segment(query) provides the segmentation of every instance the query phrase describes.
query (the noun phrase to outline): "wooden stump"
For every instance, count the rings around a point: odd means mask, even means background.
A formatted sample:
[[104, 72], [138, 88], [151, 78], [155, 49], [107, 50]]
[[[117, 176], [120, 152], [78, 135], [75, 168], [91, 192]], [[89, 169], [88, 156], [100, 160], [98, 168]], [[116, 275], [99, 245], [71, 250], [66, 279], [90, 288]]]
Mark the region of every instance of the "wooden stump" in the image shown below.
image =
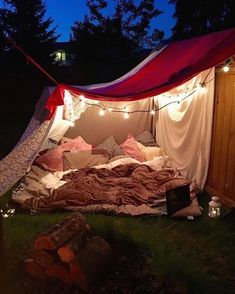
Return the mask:
[[59, 223], [55, 225], [46, 232], [38, 236], [35, 241], [34, 246], [35, 249], [46, 249], [48, 250], [57, 249], [63, 245], [76, 234], [89, 230], [89, 226], [86, 224], [85, 219], [81, 214], [78, 214], [78, 215], [66, 218]]
[[74, 257], [81, 249], [84, 245], [86, 241], [88, 236], [87, 231], [83, 231], [77, 234], [65, 244], [57, 250], [57, 253], [61, 260], [61, 261], [66, 262], [71, 262], [74, 258]]
[[48, 267], [45, 271], [45, 275], [49, 277], [57, 278], [61, 280], [65, 283], [67, 284], [71, 284], [72, 282], [71, 276], [70, 274], [69, 267], [67, 263], [64, 263], [60, 261]]
[[88, 240], [85, 245], [78, 253], [70, 263], [70, 270], [72, 281], [77, 285], [84, 290], [88, 290], [91, 284], [97, 280], [104, 273], [110, 262], [112, 257], [112, 251], [109, 245], [105, 240], [100, 237], [96, 236]]
[[29, 257], [33, 258], [35, 262], [43, 268], [45, 269], [46, 268], [55, 263], [59, 258], [55, 251], [51, 250], [50, 251], [44, 250], [33, 250], [29, 253]]
[[34, 243], [34, 249], [30, 252], [28, 257], [24, 262], [25, 270], [33, 276], [43, 278], [47, 277], [59, 279], [65, 283], [68, 284], [74, 283], [82, 289], [86, 290], [105, 273], [111, 260], [112, 255], [112, 251], [109, 245], [105, 240], [98, 236], [88, 239], [90, 228], [81, 214], [78, 214], [74, 216], [66, 218], [59, 223], [53, 226], [46, 232], [37, 237]]
[[38, 278], [44, 278], [45, 276], [43, 268], [35, 262], [33, 258], [26, 258], [24, 262], [24, 267], [27, 273], [28, 273]]

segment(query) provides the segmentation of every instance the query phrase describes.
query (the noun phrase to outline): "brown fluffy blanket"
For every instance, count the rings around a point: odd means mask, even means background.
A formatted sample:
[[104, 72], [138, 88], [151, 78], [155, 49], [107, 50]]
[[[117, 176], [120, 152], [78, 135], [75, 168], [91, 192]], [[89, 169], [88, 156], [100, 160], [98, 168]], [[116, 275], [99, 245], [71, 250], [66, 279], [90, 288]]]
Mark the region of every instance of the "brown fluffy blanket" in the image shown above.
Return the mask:
[[154, 170], [146, 165], [132, 163], [117, 166], [110, 170], [105, 168], [98, 169], [94, 168], [86, 168], [67, 174], [62, 178], [68, 182], [59, 188], [54, 190], [50, 197], [44, 197], [37, 199], [31, 198], [25, 201], [24, 206], [29, 208], [33, 208], [37, 210], [51, 209], [61, 207], [69, 209], [73, 207], [82, 210], [83, 212], [92, 207], [96, 207], [102, 205], [106, 206], [119, 207], [128, 206], [139, 207], [144, 205], [148, 207], [152, 207], [164, 199], [166, 190], [181, 186], [189, 183], [189, 181], [181, 177], [175, 175], [174, 171], [170, 169], [160, 170]]

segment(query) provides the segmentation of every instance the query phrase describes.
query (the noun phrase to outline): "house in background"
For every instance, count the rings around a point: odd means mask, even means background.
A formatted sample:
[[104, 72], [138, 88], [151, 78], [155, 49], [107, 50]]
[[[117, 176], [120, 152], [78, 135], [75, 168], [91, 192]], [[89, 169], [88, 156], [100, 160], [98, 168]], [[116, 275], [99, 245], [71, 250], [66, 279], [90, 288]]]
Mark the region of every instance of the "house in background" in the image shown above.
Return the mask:
[[55, 44], [54, 59], [54, 60], [58, 65], [63, 66], [70, 66], [72, 62], [72, 55], [71, 42], [58, 42]]

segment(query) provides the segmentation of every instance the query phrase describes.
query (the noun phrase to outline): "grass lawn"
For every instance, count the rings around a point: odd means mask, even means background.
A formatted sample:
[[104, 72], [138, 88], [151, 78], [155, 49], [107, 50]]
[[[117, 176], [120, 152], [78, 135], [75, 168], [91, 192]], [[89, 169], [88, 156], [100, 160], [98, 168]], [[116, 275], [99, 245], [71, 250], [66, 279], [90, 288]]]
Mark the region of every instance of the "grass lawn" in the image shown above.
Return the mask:
[[[203, 216], [192, 221], [184, 219], [170, 219], [166, 217], [146, 217], [142, 218], [132, 217], [120, 217], [105, 215], [86, 214], [86, 219], [95, 233], [101, 235], [111, 244], [119, 243], [125, 246], [143, 248], [145, 263], [157, 279], [161, 279], [165, 281], [177, 281], [185, 291], [176, 293], [235, 293], [235, 213], [221, 219], [210, 219], [207, 215], [208, 197], [205, 193], [198, 197], [200, 202], [204, 209]], [[47, 293], [40, 288], [40, 280], [29, 286], [29, 277], [23, 272], [21, 264], [30, 249], [37, 234], [46, 230], [69, 213], [57, 213], [41, 215], [31, 215], [20, 212], [13, 216], [3, 220], [4, 254], [4, 288], [2, 287], [0, 293]], [[1, 205], [4, 210], [9, 198], [10, 192], [1, 199]], [[153, 293], [146, 290], [142, 293]], [[78, 291], [68, 293], [82, 293]], [[172, 292], [159, 292], [163, 293], [174, 293]], [[132, 293], [141, 293], [133, 291]]]

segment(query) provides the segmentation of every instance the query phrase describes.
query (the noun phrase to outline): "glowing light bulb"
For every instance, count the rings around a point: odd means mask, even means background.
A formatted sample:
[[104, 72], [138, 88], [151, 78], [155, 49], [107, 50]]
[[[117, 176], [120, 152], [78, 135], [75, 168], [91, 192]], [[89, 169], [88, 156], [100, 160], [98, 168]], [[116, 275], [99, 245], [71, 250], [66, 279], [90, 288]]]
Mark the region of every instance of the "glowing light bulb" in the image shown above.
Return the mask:
[[112, 112], [113, 110], [112, 106], [111, 108], [110, 106], [108, 109], [109, 112]]
[[152, 114], [150, 115], [154, 115], [155, 114], [155, 110], [152, 109], [150, 113]]
[[205, 93], [207, 91], [206, 86], [204, 82], [200, 83], [199, 82], [198, 88], [200, 92], [201, 93]]
[[80, 103], [81, 108], [84, 108], [86, 105], [85, 101], [81, 100]]
[[102, 116], [106, 115], [105, 114], [105, 110], [104, 109], [100, 109], [99, 111], [99, 115]]
[[123, 116], [125, 118], [123, 119], [128, 119], [129, 117], [129, 113], [127, 112], [125, 112]]
[[228, 65], [225, 65], [223, 68], [224, 73], [225, 72], [228, 72], [230, 69]]
[[86, 104], [85, 100], [85, 96], [84, 95], [80, 95], [79, 97], [80, 103], [81, 108], [85, 108]]

